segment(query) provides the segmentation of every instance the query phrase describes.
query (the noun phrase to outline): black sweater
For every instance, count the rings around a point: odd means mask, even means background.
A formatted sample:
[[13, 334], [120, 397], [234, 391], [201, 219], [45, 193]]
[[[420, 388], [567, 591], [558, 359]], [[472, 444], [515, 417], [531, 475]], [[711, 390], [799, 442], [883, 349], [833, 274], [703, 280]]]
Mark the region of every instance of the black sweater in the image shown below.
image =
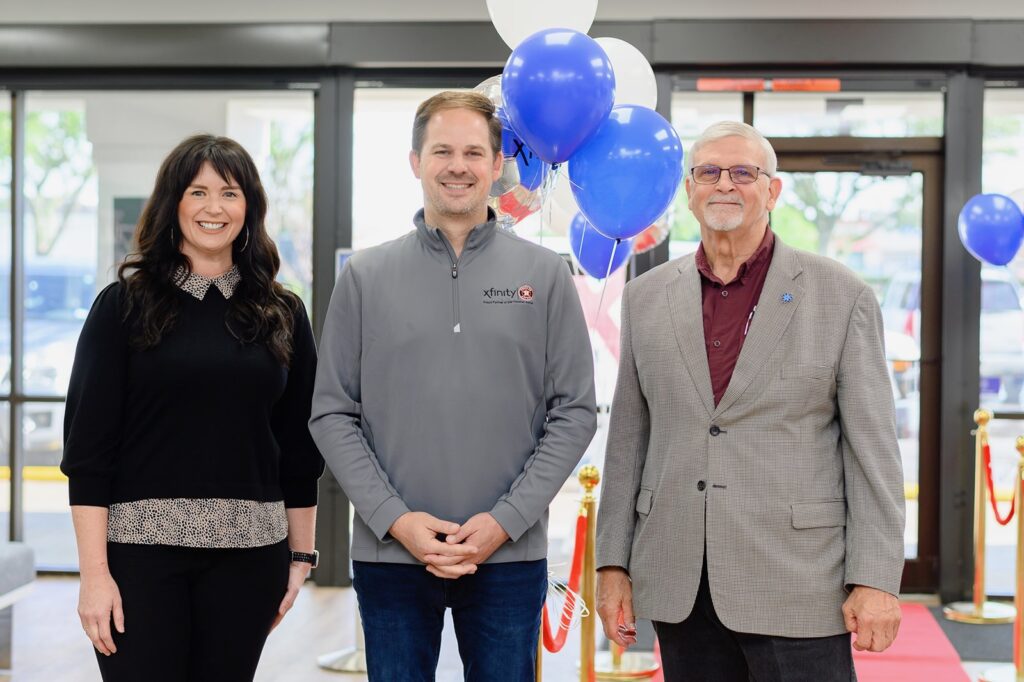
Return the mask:
[[293, 327], [293, 352], [290, 369], [282, 366], [264, 344], [242, 344], [226, 329], [225, 318], [229, 302], [212, 286], [201, 301], [180, 290], [181, 308], [177, 322], [156, 347], [141, 352], [129, 348], [129, 322], [122, 321], [123, 287], [117, 282], [104, 289], [95, 300], [79, 339], [68, 392], [65, 419], [65, 447], [61, 470], [68, 476], [71, 505], [108, 506], [115, 503], [157, 498], [219, 498], [273, 502], [283, 500], [286, 507], [308, 507], [317, 504], [317, 481], [325, 465], [307, 430], [316, 365], [316, 349], [305, 309], [299, 304]]

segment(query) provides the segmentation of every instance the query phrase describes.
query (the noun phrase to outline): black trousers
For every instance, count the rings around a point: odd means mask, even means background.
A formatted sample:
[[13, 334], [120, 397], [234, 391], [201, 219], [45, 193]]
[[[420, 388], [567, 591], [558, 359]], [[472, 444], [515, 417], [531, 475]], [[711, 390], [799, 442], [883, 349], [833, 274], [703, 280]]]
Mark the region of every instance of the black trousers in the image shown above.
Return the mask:
[[251, 682], [274, 617], [287, 588], [290, 560], [287, 540], [273, 545], [247, 549], [207, 549], [108, 543], [108, 564], [122, 596], [126, 633], [120, 634], [111, 626], [117, 652], [108, 657], [97, 652], [103, 682]]
[[689, 617], [680, 623], [653, 622], [660, 645], [665, 682], [856, 682], [856, 676], [853, 667], [850, 634], [816, 638], [791, 638], [734, 632], [724, 626], [715, 612], [710, 593], [705, 562], [694, 608]]

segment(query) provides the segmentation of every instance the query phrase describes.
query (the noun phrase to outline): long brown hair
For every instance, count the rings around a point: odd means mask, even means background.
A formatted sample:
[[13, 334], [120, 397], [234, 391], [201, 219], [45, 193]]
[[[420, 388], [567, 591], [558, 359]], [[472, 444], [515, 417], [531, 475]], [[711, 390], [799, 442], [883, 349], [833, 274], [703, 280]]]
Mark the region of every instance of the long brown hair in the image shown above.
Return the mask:
[[280, 266], [280, 258], [276, 246], [267, 233], [265, 223], [267, 199], [253, 160], [243, 147], [230, 138], [202, 134], [187, 138], [171, 151], [159, 168], [153, 192], [144, 208], [135, 232], [135, 249], [118, 268], [118, 278], [126, 292], [125, 321], [132, 317], [131, 345], [140, 350], [154, 347], [174, 326], [180, 313], [180, 301], [173, 276], [180, 266], [190, 274], [193, 265], [180, 249], [182, 236], [178, 220], [178, 207], [185, 191], [207, 161], [224, 180], [232, 182], [241, 188], [246, 201], [245, 227], [232, 246], [233, 263], [239, 268], [241, 280], [230, 300], [225, 323], [230, 333], [241, 343], [265, 343], [276, 359], [286, 366], [290, 364], [294, 315], [301, 301], [274, 280]]

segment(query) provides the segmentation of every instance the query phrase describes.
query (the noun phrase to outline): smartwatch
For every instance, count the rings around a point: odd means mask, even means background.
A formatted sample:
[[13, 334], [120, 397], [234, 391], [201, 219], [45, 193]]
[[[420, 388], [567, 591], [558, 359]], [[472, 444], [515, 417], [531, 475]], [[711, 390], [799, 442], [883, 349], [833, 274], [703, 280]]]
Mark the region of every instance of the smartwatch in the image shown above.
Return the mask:
[[290, 553], [292, 562], [302, 562], [311, 564], [311, 568], [317, 568], [319, 561], [319, 552], [314, 549], [312, 553], [308, 553], [291, 550]]

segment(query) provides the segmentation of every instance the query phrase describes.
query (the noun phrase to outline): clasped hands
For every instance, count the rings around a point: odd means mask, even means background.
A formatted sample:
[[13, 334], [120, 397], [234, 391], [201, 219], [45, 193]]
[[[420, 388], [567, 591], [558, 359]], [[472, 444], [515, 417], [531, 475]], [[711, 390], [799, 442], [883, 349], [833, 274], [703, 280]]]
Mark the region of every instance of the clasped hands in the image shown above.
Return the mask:
[[425, 564], [428, 572], [440, 578], [453, 579], [476, 572], [478, 565], [482, 563], [510, 537], [490, 513], [484, 512], [475, 515], [462, 524], [441, 520], [425, 512], [406, 512], [395, 521], [389, 531], [417, 560]]

